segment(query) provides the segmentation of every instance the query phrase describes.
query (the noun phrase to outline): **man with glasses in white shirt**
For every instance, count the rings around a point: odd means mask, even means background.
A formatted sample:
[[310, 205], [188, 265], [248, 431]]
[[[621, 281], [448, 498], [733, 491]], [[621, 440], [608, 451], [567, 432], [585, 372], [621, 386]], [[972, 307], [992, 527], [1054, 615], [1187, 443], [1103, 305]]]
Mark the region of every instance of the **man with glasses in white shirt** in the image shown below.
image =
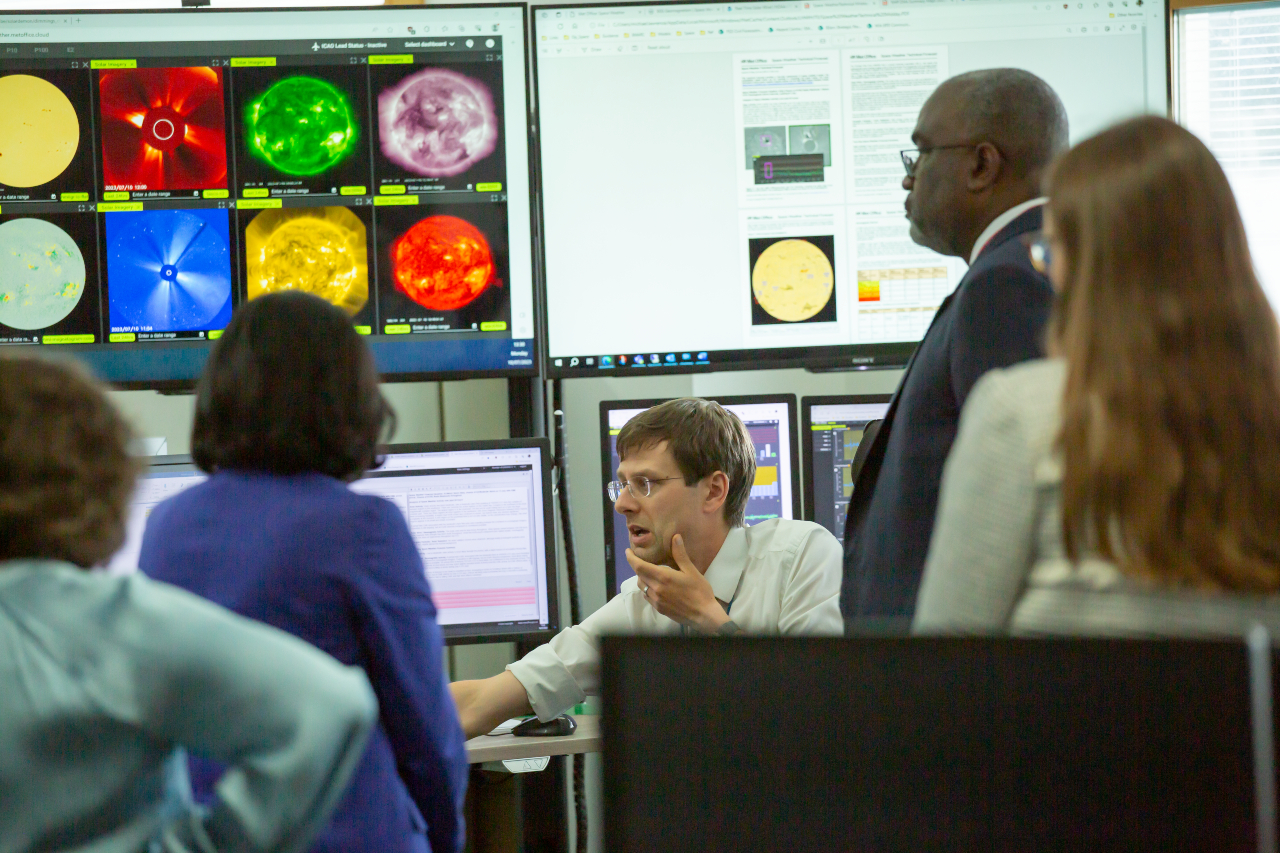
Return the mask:
[[637, 575], [624, 583], [617, 595], [579, 625], [568, 628], [493, 678], [451, 684], [465, 733], [470, 737], [488, 731], [509, 717], [533, 713], [546, 722], [575, 705], [599, 687], [599, 637], [610, 634], [730, 635], [734, 634], [839, 635], [842, 629], [838, 603], [842, 566], [841, 546], [820, 524], [776, 518], [745, 528], [744, 515], [756, 468], [754, 443], [741, 420], [714, 402], [686, 397], [654, 407], [629, 420], [617, 436], [618, 479], [607, 486], [617, 512], [626, 517], [629, 540], [627, 558]]

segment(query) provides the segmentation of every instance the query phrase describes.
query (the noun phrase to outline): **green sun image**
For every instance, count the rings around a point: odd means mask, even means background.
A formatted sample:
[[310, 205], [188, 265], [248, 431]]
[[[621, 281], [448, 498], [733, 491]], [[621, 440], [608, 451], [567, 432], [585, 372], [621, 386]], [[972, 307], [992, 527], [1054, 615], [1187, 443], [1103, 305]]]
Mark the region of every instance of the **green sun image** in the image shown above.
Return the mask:
[[245, 107], [245, 136], [249, 150], [279, 171], [292, 176], [310, 176], [320, 174], [341, 162], [352, 152], [359, 135], [358, 125], [349, 98], [330, 82], [300, 74], [279, 80]]

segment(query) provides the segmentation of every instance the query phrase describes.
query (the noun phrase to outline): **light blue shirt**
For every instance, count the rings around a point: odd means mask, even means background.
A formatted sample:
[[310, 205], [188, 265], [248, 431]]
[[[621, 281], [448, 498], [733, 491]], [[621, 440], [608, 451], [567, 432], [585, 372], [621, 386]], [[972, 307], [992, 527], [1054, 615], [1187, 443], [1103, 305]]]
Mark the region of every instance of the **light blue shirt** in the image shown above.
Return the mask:
[[[327, 817], [361, 756], [377, 705], [364, 674], [285, 634], [246, 620], [177, 589], [139, 576], [112, 577], [56, 561], [0, 562], [0, 853], [59, 850], [92, 853], [162, 851], [302, 851]], [[209, 813], [191, 806], [181, 746], [223, 759], [231, 766], [218, 785], [218, 801]]]

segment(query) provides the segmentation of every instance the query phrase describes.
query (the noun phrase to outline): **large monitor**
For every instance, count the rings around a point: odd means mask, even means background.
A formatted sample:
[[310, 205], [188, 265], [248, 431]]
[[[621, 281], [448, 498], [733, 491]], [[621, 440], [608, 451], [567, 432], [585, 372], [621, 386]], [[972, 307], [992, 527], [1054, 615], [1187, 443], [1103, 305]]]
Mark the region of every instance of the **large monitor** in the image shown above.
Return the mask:
[[892, 395], [805, 396], [801, 401], [801, 423], [805, 519], [822, 525], [838, 539], [842, 539], [847, 511], [854, 484], [852, 464], [862, 441], [865, 428], [870, 421], [884, 419]]
[[[595, 4], [533, 7], [535, 78], [542, 195], [549, 367], [553, 376], [807, 365], [848, 367], [902, 365], [967, 267], [964, 263], [913, 244], [904, 218], [901, 150], [913, 147], [911, 135], [921, 104], [942, 80], [968, 70], [1006, 66], [1030, 69], [1054, 87], [1067, 107], [1074, 141], [1132, 114], [1168, 111], [1165, 4], [1151, 0], [1104, 0], [1064, 3], [1039, 0], [825, 0], [730, 3]], [[600, 306], [626, 305], [614, 322], [599, 322]]]
[[237, 304], [287, 288], [312, 292], [342, 308], [368, 340], [385, 379], [535, 374], [537, 363], [524, 7], [521, 3], [463, 7], [40, 13], [0, 12], [0, 283], [0, 345], [60, 347], [74, 351], [103, 378], [128, 388], [190, 386]]
[[[799, 519], [801, 511], [798, 444], [795, 439], [796, 395], [710, 397], [742, 420], [753, 438], [756, 452], [757, 470], [748, 501], [745, 520], [747, 525], [773, 518]], [[613, 503], [604, 492], [605, 484], [615, 478], [620, 459], [617, 452], [617, 434], [632, 417], [666, 400], [662, 399], [604, 401], [600, 402], [600, 420], [603, 481], [601, 485], [603, 500], [607, 594], [611, 598], [634, 572], [625, 558], [629, 538], [625, 518], [615, 511]]]
[[881, 853], [1020, 851], [1119, 853], [1141, 850], [1187, 853], [1274, 850], [1275, 800], [1270, 683], [1263, 664], [1238, 641], [964, 638], [759, 638], [737, 639], [610, 637], [603, 640], [604, 847], [613, 853], [692, 853], [731, 846], [738, 853], [875, 851]]
[[[550, 478], [551, 461], [548, 440], [531, 438], [489, 441], [392, 445], [386, 448], [384, 464], [350, 485], [353, 490], [391, 500], [403, 513], [426, 570], [446, 642], [461, 643], [539, 638], [558, 631], [558, 600]], [[134, 491], [127, 523], [126, 542], [106, 567], [110, 573], [135, 572], [147, 519], [157, 503], [207, 479], [187, 456], [156, 457]]]

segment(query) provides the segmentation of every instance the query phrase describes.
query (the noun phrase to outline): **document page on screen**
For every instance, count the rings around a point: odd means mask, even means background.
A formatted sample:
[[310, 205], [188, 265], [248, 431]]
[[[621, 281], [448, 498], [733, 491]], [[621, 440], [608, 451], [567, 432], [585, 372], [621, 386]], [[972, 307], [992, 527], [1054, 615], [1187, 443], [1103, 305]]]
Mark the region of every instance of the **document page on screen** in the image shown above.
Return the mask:
[[537, 447], [511, 449], [393, 454], [382, 467], [351, 485], [354, 491], [377, 495], [393, 502], [403, 513], [424, 564], [441, 625], [484, 624], [546, 626], [548, 622], [548, 592], [540, 459]]
[[129, 506], [126, 520], [125, 541], [106, 565], [106, 571], [111, 574], [129, 574], [137, 571], [143, 535], [151, 512], [157, 504], [207, 479], [207, 475], [190, 465], [176, 465], [172, 471], [154, 468], [138, 479]]
[[[350, 485], [351, 490], [390, 500], [404, 515], [424, 565], [441, 626], [454, 626], [453, 635], [518, 633], [546, 629], [550, 626], [548, 569], [546, 556], [547, 518], [543, 504], [542, 459], [538, 447], [388, 453], [383, 465]], [[148, 516], [158, 503], [208, 479], [191, 464], [153, 467], [138, 483], [129, 507], [125, 542], [105, 568], [114, 575], [135, 572]]]
[[[1044, 3], [1027, 0], [823, 0], [812, 2], [539, 8], [533, 12], [546, 248], [549, 351], [555, 375], [770, 359], [770, 352], [813, 354], [919, 340], [940, 304], [968, 268], [963, 259], [940, 256], [911, 242], [904, 216], [901, 150], [913, 147], [911, 135], [920, 107], [940, 82], [963, 71], [1017, 66], [1043, 77], [1064, 100], [1075, 141], [1135, 114], [1166, 111], [1165, 22], [1160, 4], [1131, 0]], [[602, 306], [614, 306], [617, 322], [599, 322]]]

